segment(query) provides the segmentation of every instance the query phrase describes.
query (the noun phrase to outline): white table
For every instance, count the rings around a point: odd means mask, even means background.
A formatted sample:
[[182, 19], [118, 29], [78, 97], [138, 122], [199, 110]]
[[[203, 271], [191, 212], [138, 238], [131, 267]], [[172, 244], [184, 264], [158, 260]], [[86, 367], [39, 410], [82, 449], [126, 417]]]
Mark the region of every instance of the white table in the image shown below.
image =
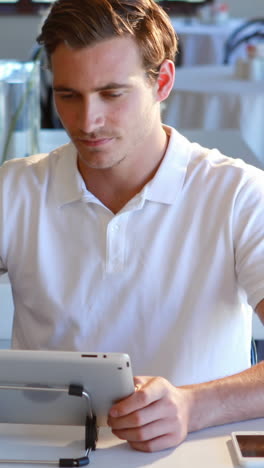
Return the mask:
[[164, 122], [177, 128], [210, 130], [227, 129], [238, 129], [245, 141], [260, 161], [264, 163], [264, 80], [254, 82], [235, 78], [233, 66], [198, 66], [178, 69], [174, 86], [170, 96], [165, 102], [162, 116]]
[[[182, 444], [175, 448], [153, 453], [143, 453], [131, 449], [126, 442], [120, 440], [113, 436], [108, 428], [101, 428], [99, 432], [99, 439], [96, 451], [91, 453], [91, 466], [98, 468], [118, 467], [123, 468], [177, 468], [237, 468], [238, 464], [231, 443], [230, 435], [232, 431], [241, 430], [263, 430], [264, 420], [258, 419], [206, 429], [190, 434]], [[49, 426], [43, 427], [37, 426], [29, 427], [21, 425], [0, 425], [0, 448], [1, 458], [36, 458], [40, 460], [70, 457], [79, 457], [83, 446], [83, 428], [77, 427], [67, 427]], [[0, 465], [4, 468], [11, 465], [5, 463]], [[44, 467], [49, 466], [44, 463]], [[40, 465], [30, 465], [36, 467]]]
[[182, 50], [182, 65], [186, 66], [202, 64], [222, 64], [224, 59], [224, 48], [226, 40], [235, 29], [242, 24], [243, 20], [234, 18], [230, 18], [230, 20], [222, 24], [217, 24], [213, 23], [209, 24], [203, 24], [198, 20], [190, 22], [187, 20], [172, 17], [171, 20], [173, 26], [179, 38]]

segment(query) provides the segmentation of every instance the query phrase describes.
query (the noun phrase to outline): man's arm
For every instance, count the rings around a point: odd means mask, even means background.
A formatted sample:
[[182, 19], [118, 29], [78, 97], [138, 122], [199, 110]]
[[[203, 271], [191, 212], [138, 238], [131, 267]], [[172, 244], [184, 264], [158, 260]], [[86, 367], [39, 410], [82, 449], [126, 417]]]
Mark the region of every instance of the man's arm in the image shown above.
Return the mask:
[[264, 299], [257, 305], [256, 310], [256, 311], [259, 317], [263, 324], [264, 324]]
[[[177, 445], [184, 440], [188, 432], [208, 427], [241, 420], [264, 417], [264, 361], [246, 370], [231, 376], [209, 382], [181, 387], [175, 387], [162, 377], [136, 377], [135, 382], [137, 390], [133, 395], [114, 405], [110, 411], [109, 424], [112, 428], [113, 433], [122, 439], [128, 440], [131, 446], [141, 451], [153, 451], [163, 449]], [[256, 311], [264, 324], [264, 299], [257, 306]]]

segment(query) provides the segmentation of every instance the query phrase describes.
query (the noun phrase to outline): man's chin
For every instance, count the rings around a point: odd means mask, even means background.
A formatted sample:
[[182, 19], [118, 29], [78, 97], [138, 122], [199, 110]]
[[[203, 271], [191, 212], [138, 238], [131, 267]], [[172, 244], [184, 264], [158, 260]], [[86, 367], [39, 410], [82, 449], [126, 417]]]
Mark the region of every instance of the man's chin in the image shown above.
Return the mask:
[[83, 152], [78, 151], [78, 157], [77, 155], [79, 168], [89, 168], [93, 170], [108, 170], [113, 168], [119, 165], [124, 158], [116, 158], [116, 154], [114, 160], [109, 153], [107, 156], [106, 154], [99, 154], [99, 152], [95, 155], [96, 154], [91, 155], [83, 154]]

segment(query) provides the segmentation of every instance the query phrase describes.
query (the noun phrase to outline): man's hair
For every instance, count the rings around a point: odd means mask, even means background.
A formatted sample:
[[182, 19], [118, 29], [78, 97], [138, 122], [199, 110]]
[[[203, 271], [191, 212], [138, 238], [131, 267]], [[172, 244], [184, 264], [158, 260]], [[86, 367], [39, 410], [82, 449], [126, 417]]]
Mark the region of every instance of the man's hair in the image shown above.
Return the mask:
[[53, 4], [43, 25], [40, 34], [37, 39], [38, 43], [44, 46], [49, 61], [52, 54], [60, 43], [64, 43], [73, 48], [81, 48], [92, 45], [101, 41], [115, 37], [131, 36], [137, 43], [142, 56], [143, 66], [149, 78], [155, 78], [158, 74], [161, 65], [165, 59], [175, 60], [175, 55], [177, 51], [177, 38], [168, 16], [163, 9], [156, 4], [154, 0], [57, 0]]

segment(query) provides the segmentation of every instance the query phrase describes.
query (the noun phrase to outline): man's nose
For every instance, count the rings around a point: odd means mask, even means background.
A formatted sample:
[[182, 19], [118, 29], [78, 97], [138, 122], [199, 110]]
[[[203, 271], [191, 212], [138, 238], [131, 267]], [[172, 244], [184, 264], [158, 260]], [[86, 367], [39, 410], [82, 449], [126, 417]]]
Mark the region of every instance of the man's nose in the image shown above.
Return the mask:
[[86, 133], [90, 133], [104, 127], [105, 121], [105, 108], [104, 104], [98, 98], [94, 97], [89, 97], [84, 100], [81, 107], [78, 118], [79, 118], [79, 127], [82, 131]]

